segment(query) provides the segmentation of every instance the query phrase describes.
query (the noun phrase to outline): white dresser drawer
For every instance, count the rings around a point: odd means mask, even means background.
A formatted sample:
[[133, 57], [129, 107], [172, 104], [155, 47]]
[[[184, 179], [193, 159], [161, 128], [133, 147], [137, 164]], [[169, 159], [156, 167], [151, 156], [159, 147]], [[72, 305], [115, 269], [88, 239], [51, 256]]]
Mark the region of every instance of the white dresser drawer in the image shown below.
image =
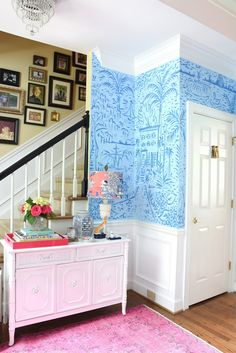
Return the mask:
[[16, 254], [16, 267], [17, 269], [22, 268], [26, 268], [31, 267], [40, 266], [44, 264], [46, 265], [50, 264], [63, 263], [71, 262], [76, 260], [76, 249], [58, 249], [56, 250], [46, 250], [44, 251], [40, 250], [36, 252], [35, 251], [33, 252]]
[[103, 242], [105, 243], [101, 243], [94, 246], [84, 246], [80, 248], [79, 246], [77, 249], [77, 259], [78, 261], [92, 259], [108, 257], [113, 256], [118, 256], [123, 254], [123, 243], [119, 242], [120, 243], [115, 243], [109, 242], [111, 243], [107, 243]]

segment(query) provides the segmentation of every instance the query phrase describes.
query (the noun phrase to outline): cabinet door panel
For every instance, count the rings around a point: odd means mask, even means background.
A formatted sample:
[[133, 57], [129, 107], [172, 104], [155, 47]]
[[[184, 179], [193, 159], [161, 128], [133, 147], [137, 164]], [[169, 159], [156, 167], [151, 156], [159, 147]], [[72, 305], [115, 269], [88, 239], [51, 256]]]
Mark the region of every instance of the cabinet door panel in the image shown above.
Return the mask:
[[123, 256], [117, 257], [104, 259], [94, 260], [94, 277], [93, 300], [93, 304], [97, 304], [111, 300], [115, 300], [122, 297], [122, 291], [123, 269]]
[[40, 268], [22, 269], [16, 271], [16, 321], [33, 318], [45, 315], [52, 314], [54, 311], [54, 271], [54, 266], [45, 266]]
[[81, 307], [87, 306], [91, 304], [91, 262], [87, 261], [82, 262], [74, 263], [73, 264], [59, 265], [57, 271], [57, 311], [64, 311]]

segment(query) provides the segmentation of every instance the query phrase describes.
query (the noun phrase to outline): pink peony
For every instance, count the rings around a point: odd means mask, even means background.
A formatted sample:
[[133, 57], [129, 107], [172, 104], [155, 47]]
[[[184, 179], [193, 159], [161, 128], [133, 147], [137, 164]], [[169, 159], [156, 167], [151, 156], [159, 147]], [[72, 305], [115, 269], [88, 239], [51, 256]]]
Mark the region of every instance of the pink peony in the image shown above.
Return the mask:
[[42, 214], [50, 214], [52, 211], [51, 207], [48, 205], [43, 205], [41, 209]]
[[41, 206], [37, 205], [33, 205], [35, 206], [32, 206], [31, 211], [31, 215], [36, 217], [40, 215], [41, 213]]

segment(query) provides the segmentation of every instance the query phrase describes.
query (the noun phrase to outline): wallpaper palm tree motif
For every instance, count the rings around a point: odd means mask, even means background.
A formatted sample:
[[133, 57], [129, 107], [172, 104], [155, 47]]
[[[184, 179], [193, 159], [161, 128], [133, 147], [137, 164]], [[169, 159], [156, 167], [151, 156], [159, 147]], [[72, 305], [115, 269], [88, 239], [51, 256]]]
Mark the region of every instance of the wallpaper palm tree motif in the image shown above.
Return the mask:
[[[171, 61], [152, 70], [136, 77], [102, 68], [95, 56], [93, 62], [92, 97], [91, 166], [91, 170], [101, 170], [107, 162], [112, 170], [124, 171], [124, 186], [125, 194], [123, 199], [112, 207], [113, 212], [112, 219], [133, 218], [147, 222], [178, 228], [184, 227], [185, 209], [186, 151], [186, 102], [191, 101], [232, 113], [236, 113], [236, 81], [181, 58]], [[99, 218], [97, 203], [92, 202], [91, 207], [94, 218]]]
[[138, 123], [136, 126], [136, 198], [136, 214], [138, 219], [165, 225], [177, 227], [182, 226], [182, 217], [183, 211], [180, 207], [179, 202], [179, 190], [180, 148], [180, 135], [182, 134], [184, 122], [181, 118], [179, 110], [179, 62], [175, 61], [141, 75], [136, 80], [135, 102], [136, 102], [135, 110]]
[[[113, 219], [128, 218], [133, 218], [134, 204], [134, 149], [135, 145], [134, 134], [134, 126], [135, 122], [134, 115], [134, 77], [129, 75], [102, 68], [95, 55], [93, 59], [92, 93], [91, 133], [91, 146], [90, 171], [102, 170], [107, 163], [110, 171], [122, 171], [124, 180], [123, 185], [124, 195], [122, 199], [113, 203], [111, 216]], [[92, 199], [90, 203], [90, 208], [95, 219], [99, 219], [98, 201]]]

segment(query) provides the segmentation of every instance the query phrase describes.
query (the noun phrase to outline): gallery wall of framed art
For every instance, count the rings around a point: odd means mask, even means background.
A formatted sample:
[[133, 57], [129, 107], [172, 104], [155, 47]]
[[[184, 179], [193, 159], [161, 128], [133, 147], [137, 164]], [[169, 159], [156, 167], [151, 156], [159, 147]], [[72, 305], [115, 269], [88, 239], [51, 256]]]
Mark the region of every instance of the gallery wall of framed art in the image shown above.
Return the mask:
[[[0, 115], [7, 118], [18, 119], [18, 131], [16, 135], [17, 139], [14, 138], [14, 143], [5, 143], [0, 141], [0, 157], [9, 152], [17, 144], [19, 145], [27, 141], [28, 136], [34, 136], [58, 122], [85, 105], [86, 90], [87, 58], [86, 54], [74, 52], [64, 49], [22, 38], [6, 33], [0, 32], [0, 38], [2, 49], [0, 53]], [[55, 113], [60, 119], [54, 119]]]

